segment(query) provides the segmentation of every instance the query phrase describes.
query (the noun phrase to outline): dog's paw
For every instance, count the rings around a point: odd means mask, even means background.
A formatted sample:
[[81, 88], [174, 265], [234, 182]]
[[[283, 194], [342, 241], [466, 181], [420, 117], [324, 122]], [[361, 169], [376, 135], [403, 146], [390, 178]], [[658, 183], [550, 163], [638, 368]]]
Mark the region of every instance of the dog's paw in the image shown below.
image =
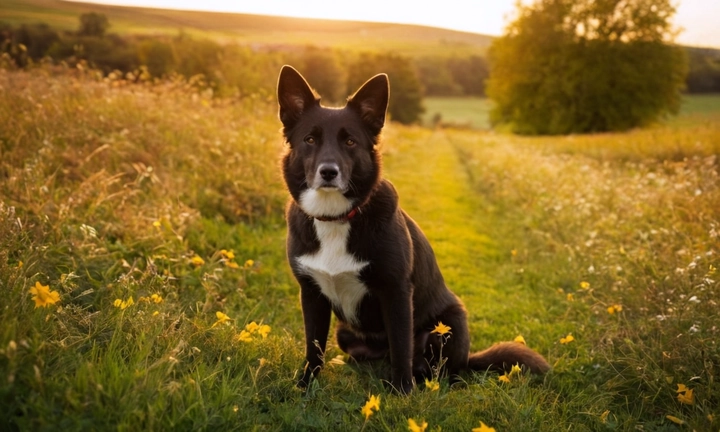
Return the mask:
[[390, 382], [386, 382], [387, 386], [388, 386], [390, 391], [397, 394], [403, 395], [407, 395], [411, 393], [415, 385], [414, 380], [410, 379], [409, 380], [393, 380]]
[[296, 386], [302, 389], [307, 389], [310, 385], [317, 377], [320, 371], [321, 367], [319, 366], [312, 368], [308, 363], [304, 368], [302, 377], [298, 380]]

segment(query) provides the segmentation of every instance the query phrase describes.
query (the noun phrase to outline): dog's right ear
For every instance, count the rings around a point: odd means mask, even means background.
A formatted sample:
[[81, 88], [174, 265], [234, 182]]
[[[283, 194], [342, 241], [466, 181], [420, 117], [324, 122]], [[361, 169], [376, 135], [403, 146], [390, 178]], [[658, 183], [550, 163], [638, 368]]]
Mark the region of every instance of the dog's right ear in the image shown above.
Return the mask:
[[278, 81], [277, 94], [279, 106], [279, 117], [285, 128], [290, 128], [294, 126], [302, 113], [306, 111], [311, 107], [319, 104], [320, 99], [311, 88], [307, 82], [298, 71], [289, 65], [285, 65], [281, 70]]

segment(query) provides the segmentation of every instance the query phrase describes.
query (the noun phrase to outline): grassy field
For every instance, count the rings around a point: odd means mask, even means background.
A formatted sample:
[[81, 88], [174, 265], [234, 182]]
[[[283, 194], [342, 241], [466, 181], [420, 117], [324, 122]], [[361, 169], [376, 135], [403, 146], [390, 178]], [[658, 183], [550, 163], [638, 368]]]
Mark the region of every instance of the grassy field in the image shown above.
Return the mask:
[[[621, 134], [544, 138], [523, 138], [479, 131], [388, 126], [383, 145], [385, 174], [399, 188], [402, 206], [421, 224], [431, 241], [449, 286], [467, 303], [474, 350], [520, 335], [550, 360], [554, 370], [544, 377], [515, 376], [506, 384], [495, 374], [466, 374], [464, 384], [450, 388], [443, 377], [438, 390], [421, 387], [405, 398], [385, 390], [386, 364], [354, 364], [331, 342], [326, 357], [334, 360], [305, 395], [293, 386], [303, 364], [301, 316], [296, 287], [284, 258], [283, 186], [277, 169], [282, 147], [273, 101], [254, 99], [210, 99], [202, 90], [182, 81], [134, 85], [81, 71], [44, 68], [28, 72], [0, 71], [0, 286], [0, 430], [407, 430], [409, 419], [428, 423], [428, 430], [471, 430], [483, 423], [500, 431], [719, 430], [718, 275], [720, 112], [689, 113], [663, 126]], [[360, 411], [370, 396], [380, 396], [380, 409], [367, 419]]]
[[255, 47], [286, 45], [306, 45], [336, 47], [345, 50], [368, 51], [380, 46], [385, 50], [408, 55], [476, 55], [484, 53], [492, 40], [489, 36], [421, 26], [332, 20], [304, 19], [238, 14], [123, 7], [56, 0], [4, 0], [0, 5], [0, 21], [16, 24], [44, 22], [59, 30], [77, 30], [78, 18], [82, 13], [93, 12], [105, 14], [111, 23], [109, 32], [127, 35], [145, 35], [150, 34], [177, 35], [180, 30], [188, 34], [211, 38], [223, 42], [232, 42], [251, 45]]
[[[488, 98], [470, 97], [428, 97], [424, 99], [425, 112], [422, 118], [422, 125], [430, 127], [435, 125], [438, 113], [441, 125], [459, 128], [467, 128], [483, 130], [488, 130], [492, 127], [489, 122], [489, 113], [492, 107], [492, 102]], [[716, 121], [715, 115], [720, 109], [720, 95], [714, 94], [707, 95], [686, 95], [682, 105], [680, 117], [667, 119], [670, 123], [685, 122], [696, 123], [706, 121]]]

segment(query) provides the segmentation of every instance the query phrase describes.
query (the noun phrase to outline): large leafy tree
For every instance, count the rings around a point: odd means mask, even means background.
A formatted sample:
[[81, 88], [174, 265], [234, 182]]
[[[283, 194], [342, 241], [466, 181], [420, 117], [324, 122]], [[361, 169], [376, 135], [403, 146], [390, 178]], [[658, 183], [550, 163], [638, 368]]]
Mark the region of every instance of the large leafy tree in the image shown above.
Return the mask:
[[623, 130], [647, 124], [664, 115], [678, 112], [687, 67], [684, 51], [672, 43], [674, 33], [670, 19], [676, 10], [669, 0], [539, 0], [526, 7], [518, 3], [518, 16], [507, 28], [505, 34], [493, 42], [490, 51], [490, 78], [487, 84], [487, 95], [497, 103], [491, 114], [493, 124], [509, 124], [514, 132], [529, 134], [559, 134]]

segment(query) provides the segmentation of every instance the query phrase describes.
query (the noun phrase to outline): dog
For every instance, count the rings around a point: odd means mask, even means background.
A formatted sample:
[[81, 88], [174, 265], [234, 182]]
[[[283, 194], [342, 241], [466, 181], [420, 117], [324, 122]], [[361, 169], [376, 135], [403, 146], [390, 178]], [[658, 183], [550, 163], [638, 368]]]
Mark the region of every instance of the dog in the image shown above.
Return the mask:
[[[337, 316], [336, 336], [339, 347], [355, 360], [374, 360], [389, 356], [392, 388], [402, 393], [411, 392], [416, 379], [431, 376], [433, 369], [442, 363], [451, 379], [464, 370], [504, 370], [519, 363], [534, 373], [545, 374], [551, 367], [541, 355], [520, 343], [508, 342], [497, 344], [479, 353], [469, 354], [469, 338], [466, 311], [460, 299], [447, 288], [429, 242], [418, 226], [398, 205], [398, 195], [392, 184], [382, 177], [379, 139], [385, 122], [389, 99], [389, 80], [386, 74], [376, 75], [363, 84], [341, 109], [320, 105], [320, 99], [299, 72], [290, 66], [284, 66], [279, 75], [277, 93], [282, 131], [287, 147], [282, 159], [282, 173], [291, 198], [286, 209], [287, 233], [287, 257], [293, 273], [299, 284], [305, 334], [306, 365], [297, 386], [306, 388], [322, 367], [332, 312]], [[450, 338], [433, 331], [440, 322], [450, 327]]]

